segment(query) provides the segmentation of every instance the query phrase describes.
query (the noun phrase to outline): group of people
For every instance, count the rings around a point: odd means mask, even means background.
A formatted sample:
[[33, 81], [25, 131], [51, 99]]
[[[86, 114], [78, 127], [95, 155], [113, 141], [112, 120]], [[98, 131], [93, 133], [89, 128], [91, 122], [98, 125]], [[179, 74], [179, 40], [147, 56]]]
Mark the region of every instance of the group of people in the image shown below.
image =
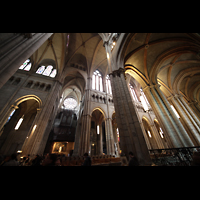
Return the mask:
[[[61, 155], [55, 154], [47, 154], [43, 156], [38, 155], [34, 156], [36, 157], [30, 158], [30, 155], [24, 156], [19, 158], [18, 160], [18, 155], [19, 154], [15, 153], [10, 156], [0, 156], [0, 166], [63, 166], [63, 162], [65, 159], [65, 154]], [[84, 155], [84, 159], [85, 158], [83, 163], [82, 166], [91, 166], [91, 159], [88, 155], [88, 153], [85, 153]]]
[[62, 156], [61, 155], [51, 154], [47, 154], [43, 156], [38, 155], [38, 154], [34, 157], [31, 158], [30, 155], [25, 156], [21, 157], [18, 159], [19, 155], [15, 153], [10, 156], [4, 156], [6, 157], [1, 156], [0, 161], [0, 166], [61, 166], [62, 162]]
[[[63, 161], [65, 158], [65, 154], [61, 155], [53, 154], [47, 154], [43, 156], [37, 155], [33, 158], [30, 158], [30, 155], [25, 156], [21, 157], [18, 161], [18, 154], [15, 153], [10, 156], [4, 156], [6, 157], [0, 156], [0, 166], [63, 166]], [[139, 164], [136, 157], [134, 156], [132, 152], [129, 152], [129, 156], [130, 158], [128, 166], [138, 166]], [[91, 166], [91, 159], [87, 152], [84, 155], [84, 161], [82, 165], [83, 166]], [[122, 166], [126, 166], [126, 164], [123, 164], [123, 161], [122, 164]]]

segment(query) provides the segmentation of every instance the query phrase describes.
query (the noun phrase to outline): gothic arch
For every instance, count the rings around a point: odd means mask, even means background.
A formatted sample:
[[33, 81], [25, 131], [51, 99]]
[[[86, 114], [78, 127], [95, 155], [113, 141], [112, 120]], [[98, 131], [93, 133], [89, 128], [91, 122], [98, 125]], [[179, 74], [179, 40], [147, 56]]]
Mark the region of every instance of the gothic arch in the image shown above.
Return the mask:
[[95, 107], [90, 114], [91, 117], [92, 115], [92, 114], [95, 110], [99, 110], [103, 115], [105, 120], [107, 118], [106, 115], [105, 111], [100, 107]]
[[196, 73], [200, 73], [200, 71], [199, 67], [191, 67], [186, 69], [185, 69], [179, 72], [179, 74], [175, 77], [172, 87], [174, 92], [178, 94], [180, 93], [179, 88], [182, 81], [186, 76], [191, 75]]
[[34, 95], [26, 95], [21, 97], [16, 100], [15, 101], [14, 105], [17, 106], [21, 103], [25, 101], [33, 99], [37, 101], [39, 105], [39, 109], [42, 105], [42, 101], [38, 96]]
[[173, 47], [167, 50], [158, 56], [156, 60], [155, 61], [152, 66], [149, 74], [150, 80], [152, 83], [157, 84], [157, 78], [158, 74], [163, 62], [171, 57], [178, 56], [176, 55], [187, 53], [191, 53], [196, 54], [198, 52], [197, 47], [193, 46], [186, 45], [188, 46], [183, 46]]
[[141, 88], [145, 88], [148, 84], [149, 86], [149, 83], [145, 76], [137, 69], [132, 65], [125, 65], [125, 69], [126, 69], [125, 73], [129, 74], [143, 87]]
[[[155, 134], [150, 124], [149, 119], [145, 116], [143, 116], [142, 119], [142, 123], [144, 127], [145, 133], [143, 134], [146, 134], [146, 139], [147, 137], [149, 144], [150, 142], [150, 148], [155, 149], [159, 148], [158, 147], [157, 141], [156, 141], [155, 137], [154, 133]], [[146, 130], [149, 129], [148, 131]]]

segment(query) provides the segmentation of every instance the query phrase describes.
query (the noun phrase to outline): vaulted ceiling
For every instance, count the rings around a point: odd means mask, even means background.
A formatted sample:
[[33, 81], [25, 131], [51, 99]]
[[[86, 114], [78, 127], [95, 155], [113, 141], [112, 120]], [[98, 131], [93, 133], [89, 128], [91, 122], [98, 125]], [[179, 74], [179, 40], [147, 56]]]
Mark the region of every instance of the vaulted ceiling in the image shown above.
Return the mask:
[[[86, 86], [86, 82], [88, 77], [92, 77], [93, 71], [97, 69], [101, 72], [103, 76], [107, 74], [107, 61], [105, 48], [103, 46], [103, 41], [101, 37], [98, 33], [71, 33], [67, 34], [66, 47], [66, 52], [64, 68], [63, 74], [65, 95], [70, 92], [66, 91], [72, 88], [76, 89], [76, 91], [80, 91], [83, 96]], [[79, 95], [79, 102], [81, 99]]]
[[66, 37], [64, 33], [54, 33], [49, 39], [44, 42], [41, 46], [32, 56], [33, 66], [35, 72], [40, 64], [45, 62], [46, 61], [53, 65], [57, 69], [58, 73], [61, 73], [63, 69], [65, 49]]
[[136, 33], [131, 35], [131, 37], [126, 49], [125, 56], [125, 64], [134, 66], [135, 69], [144, 77], [148, 85], [159, 83], [161, 85], [161, 89], [165, 94], [166, 96], [170, 96], [172, 94], [182, 94], [186, 99], [191, 100], [195, 100], [199, 101], [200, 97], [200, 58], [199, 54], [200, 50], [200, 37], [198, 34], [186, 33]]
[[104, 75], [107, 73], [106, 69], [107, 63], [106, 52], [104, 47], [103, 46], [103, 41], [101, 37], [98, 33], [70, 33], [69, 36], [69, 43], [67, 51], [68, 53], [66, 56], [65, 65], [67, 68], [72, 67], [79, 69], [81, 69], [87, 73], [88, 75], [92, 75], [93, 71], [98, 68], [102, 73]]
[[[188, 100], [195, 101], [200, 101], [200, 38], [199, 34], [195, 33], [133, 33], [128, 35], [129, 39], [125, 47], [124, 60], [125, 65], [133, 66], [136, 71], [145, 81], [148, 85], [159, 83], [163, 92], [167, 96], [180, 93]], [[109, 38], [109, 33], [55, 33], [33, 54], [34, 66], [35, 67], [44, 60], [51, 60], [55, 64], [59, 74], [57, 77], [60, 81], [64, 83], [63, 92], [65, 89], [65, 95], [71, 94], [76, 91], [77, 100], [80, 100], [86, 87], [87, 78], [92, 76], [93, 71], [97, 69], [101, 72], [104, 77], [108, 72], [106, 53], [103, 43], [105, 41]]]

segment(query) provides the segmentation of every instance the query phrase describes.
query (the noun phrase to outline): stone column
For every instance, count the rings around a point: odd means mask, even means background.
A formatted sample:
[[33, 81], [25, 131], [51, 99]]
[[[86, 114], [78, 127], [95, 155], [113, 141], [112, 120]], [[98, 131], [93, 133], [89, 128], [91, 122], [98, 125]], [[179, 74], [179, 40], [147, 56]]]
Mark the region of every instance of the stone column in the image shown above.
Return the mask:
[[102, 126], [103, 125], [99, 126], [99, 155], [103, 155], [103, 147], [102, 134]]
[[109, 155], [115, 155], [114, 146], [113, 130], [112, 129], [112, 122], [111, 118], [107, 118], [105, 122], [106, 136], [107, 153]]
[[180, 106], [181, 104], [183, 108], [183, 105], [185, 109], [190, 115], [194, 120], [198, 126], [199, 128], [200, 126], [200, 122], [198, 118], [188, 104], [184, 101], [182, 96], [179, 96], [178, 102], [179, 100]]
[[33, 128], [30, 129], [29, 137], [27, 143], [26, 141], [26, 145], [23, 145], [23, 150], [22, 148], [23, 153], [28, 154], [32, 154], [30, 155], [37, 154], [43, 154], [44, 148], [45, 148], [48, 137], [44, 135], [46, 129], [50, 118], [51, 116], [52, 110], [54, 106], [56, 99], [57, 96], [61, 87], [61, 83], [58, 81], [56, 81], [52, 89], [52, 90], [47, 99], [45, 103], [44, 101], [41, 111], [36, 115], [33, 125], [31, 126], [34, 127], [34, 125], [37, 125], [33, 133]]
[[114, 127], [113, 130], [113, 136], [115, 145], [115, 149], [114, 149], [116, 152], [116, 156], [119, 157], [120, 151], [119, 144], [118, 140], [117, 131]]
[[143, 89], [144, 92], [159, 122], [161, 127], [165, 134], [168, 144], [171, 148], [174, 147], [181, 147], [182, 145], [182, 144], [178, 136], [171, 123], [167, 113], [166, 113], [162, 103], [160, 99], [156, 94], [155, 89], [154, 91], [154, 86], [148, 86]]
[[83, 154], [87, 152], [88, 154], [90, 150], [90, 136], [91, 120], [91, 116], [88, 114], [83, 114], [81, 126], [81, 134], [79, 146], [79, 155], [82, 156], [83, 156]]
[[16, 34], [16, 36], [13, 36], [9, 39], [3, 42], [1, 46], [0, 59], [0, 88], [6, 83], [13, 74], [17, 71], [21, 64], [35, 52], [52, 34], [53, 33], [38, 33], [32, 34], [30, 33], [28, 37], [26, 33], [25, 35]]
[[[172, 97], [171, 100], [174, 106], [177, 110], [179, 113], [181, 118], [187, 126], [187, 127], [192, 134], [192, 135], [194, 138], [198, 146], [200, 145], [200, 136], [198, 132], [199, 130], [199, 129], [198, 125], [195, 129], [195, 126], [193, 125], [194, 121], [188, 117], [186, 110], [182, 109], [183, 107], [181, 109], [181, 104], [180, 106], [181, 102], [178, 99], [177, 95], [176, 97]], [[198, 128], [198, 130], [197, 132], [196, 128]]]
[[79, 154], [80, 137], [81, 127], [82, 116], [80, 116], [77, 122], [77, 124], [75, 136], [75, 140], [74, 147], [73, 156], [78, 156]]
[[116, 119], [119, 131], [120, 141], [120, 146], [122, 151], [126, 156], [128, 159], [128, 155], [129, 151], [132, 151], [137, 158], [139, 162], [140, 165], [151, 165], [151, 161], [146, 143], [143, 134], [139, 121], [137, 117], [136, 111], [133, 104], [125, 78], [125, 70], [122, 68], [118, 68], [120, 69], [116, 70], [109, 74], [110, 75], [111, 83], [113, 98], [116, 114]]
[[89, 153], [90, 149], [90, 138], [91, 120], [90, 111], [91, 97], [91, 90], [90, 90], [92, 86], [92, 78], [90, 77], [88, 77], [87, 82], [85, 93], [84, 102], [84, 108], [81, 125], [81, 130], [79, 142], [79, 155], [82, 156], [83, 156], [84, 153]]
[[156, 84], [155, 88], [160, 97], [163, 102], [165, 107], [166, 107], [167, 110], [165, 111], [168, 111], [168, 115], [171, 120], [172, 123], [175, 129], [176, 129], [180, 139], [184, 146], [185, 147], [190, 147], [194, 146], [194, 145], [187, 133], [183, 126], [175, 114], [166, 98], [161, 91], [158, 84], [157, 86]]

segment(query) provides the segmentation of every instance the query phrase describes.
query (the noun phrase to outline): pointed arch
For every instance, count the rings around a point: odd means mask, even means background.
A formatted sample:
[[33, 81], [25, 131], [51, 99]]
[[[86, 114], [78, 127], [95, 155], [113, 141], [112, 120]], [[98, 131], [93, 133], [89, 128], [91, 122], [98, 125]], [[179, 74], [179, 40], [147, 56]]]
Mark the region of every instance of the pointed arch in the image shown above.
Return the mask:
[[39, 107], [40, 109], [42, 105], [42, 101], [38, 96], [34, 95], [27, 95], [23, 96], [19, 98], [16, 100], [15, 101], [15, 106], [17, 106], [21, 103], [25, 101], [33, 99], [37, 101], [39, 105]]
[[105, 111], [100, 107], [96, 107], [91, 111], [90, 115], [92, 116], [92, 114], [95, 110], [99, 110], [103, 115], [105, 120], [107, 117]]
[[129, 74], [143, 87], [141, 88], [145, 88], [148, 84], [149, 86], [149, 82], [144, 75], [145, 74], [143, 74], [137, 69], [132, 65], [125, 65], [125, 69], [126, 69], [125, 73]]

